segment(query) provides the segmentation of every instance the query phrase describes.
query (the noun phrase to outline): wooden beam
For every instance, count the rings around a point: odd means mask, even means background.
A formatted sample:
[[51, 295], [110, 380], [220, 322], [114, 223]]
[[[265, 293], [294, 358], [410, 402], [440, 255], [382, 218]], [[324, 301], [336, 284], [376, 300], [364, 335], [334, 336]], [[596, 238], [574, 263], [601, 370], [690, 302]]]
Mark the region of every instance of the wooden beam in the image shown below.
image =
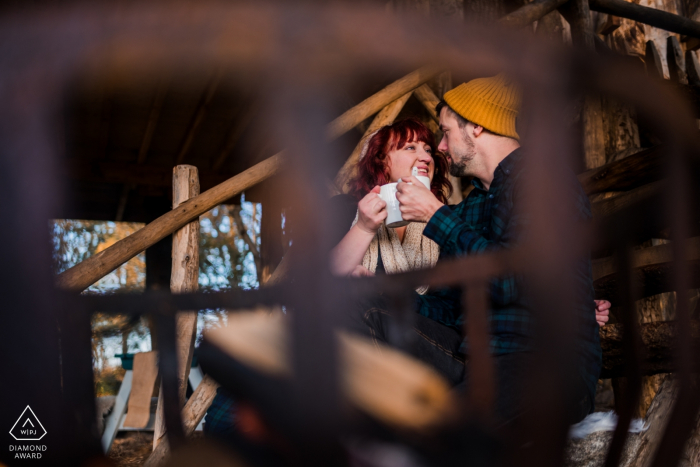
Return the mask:
[[667, 64], [668, 64], [670, 80], [675, 83], [684, 84], [688, 84], [687, 76], [686, 76], [683, 52], [676, 36], [669, 36], [667, 39]]
[[697, 55], [694, 51], [688, 50], [685, 56], [686, 72], [688, 80], [690, 86], [695, 87], [700, 87], [700, 64], [698, 60]]
[[[672, 321], [645, 323], [639, 326], [644, 352], [641, 363], [641, 368], [644, 375], [650, 375], [675, 372], [676, 368], [674, 359], [677, 339], [677, 324]], [[603, 355], [603, 366], [601, 374], [601, 379], [624, 377], [627, 363], [624, 358], [623, 345], [623, 327], [619, 324], [610, 324], [600, 328], [600, 338]], [[692, 321], [691, 333], [696, 351], [700, 351], [700, 322]]]
[[536, 21], [565, 4], [569, 0], [537, 0], [527, 4], [508, 14], [500, 18], [498, 22], [505, 27], [518, 28], [526, 26]]
[[[172, 262], [170, 288], [172, 293], [184, 293], [198, 291], [199, 264], [199, 240], [200, 226], [198, 219], [187, 224], [173, 233], [172, 244]], [[183, 311], [176, 314], [176, 346], [178, 365], [178, 373], [179, 395], [182, 407], [185, 403], [185, 399], [188, 380], [194, 349], [197, 326], [197, 311]], [[173, 170], [172, 180], [173, 194], [173, 209], [200, 194], [200, 189], [197, 168], [190, 165], [178, 165]], [[154, 450], [162, 441], [165, 434], [165, 427], [163, 398], [159, 396], [156, 413], [153, 443]], [[163, 392], [161, 383], [161, 396]]]
[[437, 123], [439, 123], [439, 116], [436, 112], [436, 107], [440, 101], [440, 100], [437, 96], [427, 84], [423, 84], [414, 90], [414, 95], [423, 105], [429, 113], [432, 119]]
[[[603, 114], [600, 94], [591, 94], [583, 97], [583, 105], [581, 113], [583, 128], [583, 145], [585, 168], [592, 169], [606, 164], [605, 145], [605, 138], [603, 122]], [[571, 27], [572, 42], [579, 47], [590, 50], [595, 50], [595, 34], [591, 20], [588, 0], [571, 0], [559, 9], [562, 14], [569, 23]]]
[[656, 46], [653, 40], [646, 41], [645, 52], [645, 62], [647, 75], [658, 80], [664, 80], [664, 76], [663, 67], [660, 55]]
[[375, 131], [384, 126], [391, 124], [395, 119], [411, 95], [411, 90], [408, 93], [401, 96], [381, 110], [374, 119], [357, 145], [338, 173], [335, 179], [335, 185], [339, 188], [341, 192], [347, 192], [349, 182], [356, 172], [360, 154], [363, 147], [366, 141]]
[[[673, 259], [671, 244], [663, 244], [635, 251], [632, 263], [636, 280], [639, 285], [639, 299], [667, 292], [673, 291], [673, 284], [670, 279]], [[596, 296], [607, 299], [613, 303], [617, 302], [617, 290], [618, 286], [616, 264], [613, 257], [593, 260], [593, 277]], [[691, 272], [691, 288], [700, 287], [700, 236], [688, 240], [686, 261], [688, 261]]]
[[592, 210], [594, 218], [599, 218], [611, 215], [631, 205], [656, 193], [660, 190], [660, 182], [655, 182], [647, 184], [635, 189], [613, 197], [600, 200], [592, 203]]
[[58, 275], [56, 284], [63, 289], [82, 291], [96, 281], [153, 244], [169, 235], [214, 207], [250, 187], [278, 172], [282, 162], [281, 155], [277, 154], [220, 184], [196, 197], [186, 202], [152, 222], [145, 227], [108, 248]]
[[[219, 384], [210, 377], [206, 375], [188, 400], [182, 411], [183, 429], [185, 436], [190, 436], [195, 430], [197, 426], [201, 421], [216, 395]], [[144, 467], [156, 467], [161, 465], [170, 452], [168, 443], [160, 443], [152, 452], [144, 464]]]
[[634, 3], [621, 0], [589, 0], [590, 10], [616, 15], [658, 28], [684, 35], [700, 38], [700, 23], [687, 18], [660, 10], [639, 5]]
[[396, 81], [372, 96], [366, 99], [341, 115], [330, 123], [327, 132], [327, 137], [332, 140], [345, 133], [389, 104], [413, 90], [441, 72], [440, 68], [429, 66], [431, 67], [424, 67], [409, 74]]
[[190, 148], [197, 130], [203, 120], [209, 105], [214, 95], [223, 76], [223, 71], [217, 71], [209, 83], [199, 103], [192, 120], [185, 134], [181, 147], [175, 160], [176, 165], [182, 164]]
[[649, 149], [643, 150], [620, 160], [609, 163], [597, 168], [589, 170], [577, 176], [587, 195], [605, 192], [618, 191], [627, 191], [658, 180], [663, 176], [662, 166], [664, 147], [660, 145]]

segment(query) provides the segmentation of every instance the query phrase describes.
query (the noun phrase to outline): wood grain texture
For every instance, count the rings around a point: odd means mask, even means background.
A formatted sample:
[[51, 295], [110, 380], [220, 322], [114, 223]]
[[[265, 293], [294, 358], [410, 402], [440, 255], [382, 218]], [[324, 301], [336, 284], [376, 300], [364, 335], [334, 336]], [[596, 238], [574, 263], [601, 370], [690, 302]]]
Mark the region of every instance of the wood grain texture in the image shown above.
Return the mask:
[[[447, 384], [435, 370], [392, 348], [353, 334], [338, 332], [341, 386], [347, 400], [357, 408], [393, 426], [410, 429], [426, 429], [450, 421], [456, 403]], [[271, 314], [267, 309], [252, 313], [238, 313], [229, 315], [227, 326], [210, 330], [206, 334], [205, 339], [236, 360], [262, 373], [282, 377], [291, 377], [292, 371], [289, 343], [288, 318], [279, 312]]]
[[616, 191], [627, 191], [659, 180], [663, 174], [662, 167], [664, 146], [657, 146], [652, 148], [640, 151], [623, 159], [611, 162], [600, 167], [581, 173], [578, 177], [579, 181], [588, 195], [605, 192]]
[[[199, 221], [195, 220], [178, 229], [173, 235], [172, 244], [172, 262], [170, 288], [172, 293], [186, 293], [198, 290], [199, 261], [199, 238], [200, 228]], [[184, 405], [189, 373], [193, 356], [197, 324], [197, 311], [184, 311], [176, 314], [176, 344], [178, 364], [178, 375], [179, 395], [182, 405]], [[173, 190], [173, 210], [187, 201], [199, 195], [200, 190], [197, 167], [189, 165], [179, 165], [173, 168], [172, 182]], [[161, 443], [165, 434], [165, 425], [163, 400], [159, 396], [156, 414], [153, 443], [154, 448]]]
[[[190, 436], [195, 430], [197, 426], [201, 421], [214, 398], [219, 385], [210, 376], [205, 376], [201, 383], [195, 390], [184, 407], [182, 413], [183, 428], [185, 436]], [[165, 460], [169, 453], [169, 448], [168, 443], [161, 443], [153, 450], [143, 467], [153, 467], [161, 465]]]
[[58, 275], [56, 284], [61, 288], [70, 290], [81, 291], [136, 255], [186, 224], [196, 219], [201, 215], [235, 195], [271, 176], [278, 172], [282, 163], [281, 153], [261, 162], [221, 184], [182, 204], [157, 219], [138, 231], [108, 248]]
[[635, 189], [618, 195], [613, 197], [594, 202], [591, 206], [594, 218], [599, 218], [611, 215], [626, 207], [633, 205], [637, 202], [655, 194], [661, 189], [661, 181], [647, 184]]
[[432, 119], [437, 123], [439, 123], [439, 116], [436, 112], [436, 107], [440, 101], [438, 97], [427, 84], [423, 84], [414, 90], [414, 95], [425, 108], [429, 113]]
[[133, 368], [133, 382], [128, 403], [127, 415], [123, 426], [142, 428], [146, 426], [150, 417], [151, 399], [158, 374], [157, 352], [152, 351], [150, 352], [139, 352], [134, 355]]
[[[651, 375], [674, 372], [676, 368], [674, 358], [674, 353], [676, 349], [677, 336], [676, 323], [672, 321], [658, 321], [640, 325], [640, 330], [643, 352], [641, 364], [641, 368], [644, 375]], [[627, 362], [624, 357], [623, 344], [624, 331], [621, 324], [610, 324], [600, 328], [600, 337], [603, 354], [603, 367], [601, 373], [601, 378], [605, 379], [625, 376]], [[693, 321], [691, 331], [695, 348], [700, 351], [700, 323]]]
[[516, 10], [498, 19], [500, 24], [507, 27], [518, 28], [526, 26], [536, 21], [558, 8], [569, 0], [537, 0], [523, 6]]
[[332, 140], [343, 134], [364, 120], [378, 112], [389, 104], [395, 101], [424, 83], [441, 72], [440, 68], [434, 67], [424, 67], [399, 79], [377, 93], [366, 99], [343, 114], [330, 123], [327, 130], [327, 137]]
[[385, 107], [377, 114], [359, 142], [336, 176], [335, 180], [335, 184], [341, 192], [347, 193], [349, 181], [353, 178], [357, 170], [357, 165], [362, 149], [369, 138], [379, 129], [384, 126], [392, 124], [411, 95], [413, 91], [409, 91]]

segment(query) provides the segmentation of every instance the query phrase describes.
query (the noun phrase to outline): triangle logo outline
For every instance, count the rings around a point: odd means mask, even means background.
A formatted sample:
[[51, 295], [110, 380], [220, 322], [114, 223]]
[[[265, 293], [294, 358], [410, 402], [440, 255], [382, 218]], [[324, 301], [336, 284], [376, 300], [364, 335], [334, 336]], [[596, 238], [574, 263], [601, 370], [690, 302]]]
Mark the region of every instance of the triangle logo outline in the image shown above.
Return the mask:
[[[46, 429], [43, 426], [38, 418], [29, 405], [27, 406], [12, 427], [9, 432], [17, 441], [37, 441], [42, 439], [47, 433]], [[13, 432], [13, 431], [20, 421], [24, 418], [28, 410], [43, 432], [41, 436], [30, 438], [18, 438]], [[25, 418], [33, 425], [28, 414]], [[24, 423], [26, 426], [26, 421]]]

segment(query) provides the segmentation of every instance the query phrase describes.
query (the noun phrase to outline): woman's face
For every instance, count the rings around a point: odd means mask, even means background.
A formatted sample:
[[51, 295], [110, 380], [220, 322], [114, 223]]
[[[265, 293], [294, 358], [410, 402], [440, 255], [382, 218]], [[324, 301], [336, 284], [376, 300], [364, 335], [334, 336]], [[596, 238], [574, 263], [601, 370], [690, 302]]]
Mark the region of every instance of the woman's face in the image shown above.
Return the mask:
[[388, 164], [390, 179], [391, 182], [397, 182], [400, 178], [410, 176], [414, 167], [418, 168], [418, 176], [427, 176], [432, 181], [435, 167], [430, 146], [424, 142], [411, 141], [406, 143], [403, 147], [393, 150], [388, 153]]

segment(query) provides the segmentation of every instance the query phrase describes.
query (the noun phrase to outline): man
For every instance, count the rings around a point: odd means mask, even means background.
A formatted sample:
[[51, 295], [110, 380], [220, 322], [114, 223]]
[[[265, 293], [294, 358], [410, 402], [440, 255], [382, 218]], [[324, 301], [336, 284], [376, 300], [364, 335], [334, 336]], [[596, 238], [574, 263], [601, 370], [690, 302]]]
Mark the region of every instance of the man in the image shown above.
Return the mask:
[[[422, 233], [440, 246], [441, 258], [478, 254], [510, 248], [516, 244], [526, 215], [514, 208], [522, 194], [518, 193], [525, 155], [520, 146], [515, 124], [520, 98], [515, 86], [501, 75], [496, 77], [477, 79], [463, 84], [446, 93], [437, 108], [443, 137], [438, 148], [450, 157], [452, 176], [473, 176], [474, 188], [463, 202], [453, 207], [443, 205], [426, 189], [410, 177], [398, 184], [397, 195], [404, 219], [428, 223]], [[533, 326], [533, 318], [519, 278], [510, 276], [492, 280], [490, 302], [491, 351], [497, 365], [497, 411], [502, 418], [510, 419], [522, 413], [522, 389], [518, 383], [527, 373]], [[590, 311], [594, 305], [590, 259], [585, 257], [577, 267], [578, 289], [586, 291], [577, 300], [576, 309], [563, 311], [572, 313], [583, 328], [576, 334], [586, 336], [577, 348], [581, 359], [577, 382], [576, 407], [572, 407], [569, 419], [573, 423], [585, 417], [593, 408], [596, 384], [601, 366], [601, 353], [595, 314]], [[463, 326], [459, 290], [450, 289], [436, 291], [417, 298], [419, 314], [459, 331]], [[588, 220], [591, 216], [588, 199], [572, 173], [572, 187], [577, 193], [577, 212], [572, 215], [579, 220]], [[601, 323], [607, 321], [608, 302], [598, 303]], [[468, 353], [468, 343], [461, 343], [460, 350]]]

